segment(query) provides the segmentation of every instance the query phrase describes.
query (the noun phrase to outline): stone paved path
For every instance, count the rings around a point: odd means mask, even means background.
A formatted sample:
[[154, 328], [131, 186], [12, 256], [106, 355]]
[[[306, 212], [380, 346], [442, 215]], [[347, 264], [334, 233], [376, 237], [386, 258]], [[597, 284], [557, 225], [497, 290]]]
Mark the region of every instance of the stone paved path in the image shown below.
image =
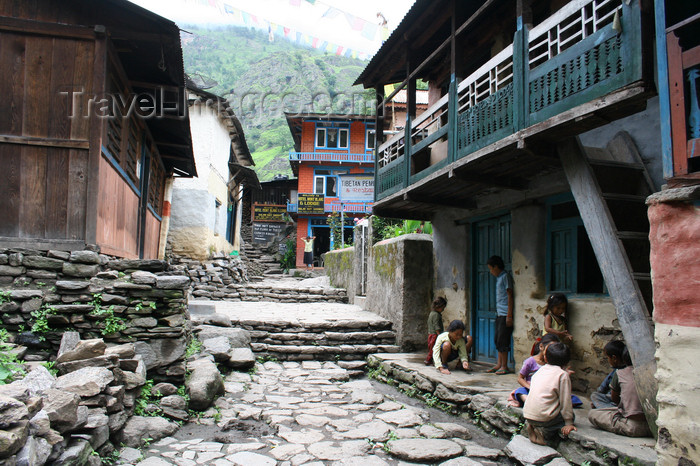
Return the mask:
[[[309, 361], [276, 363], [268, 361], [264, 365], [256, 364], [257, 372], [253, 375], [235, 372], [226, 377], [226, 393], [207, 414], [198, 424], [190, 422], [173, 437], [168, 437], [144, 449], [143, 466], [179, 465], [188, 466], [203, 464], [219, 466], [240, 465], [398, 465], [407, 462], [414, 464], [477, 465], [509, 464], [499, 449], [485, 447], [472, 440], [467, 420], [431, 414], [429, 410], [395, 401], [375, 388], [369, 380], [349, 380], [347, 371], [334, 363]], [[123, 455], [123, 459], [135, 453], [130, 451]], [[430, 417], [438, 418], [444, 422], [435, 422]]]

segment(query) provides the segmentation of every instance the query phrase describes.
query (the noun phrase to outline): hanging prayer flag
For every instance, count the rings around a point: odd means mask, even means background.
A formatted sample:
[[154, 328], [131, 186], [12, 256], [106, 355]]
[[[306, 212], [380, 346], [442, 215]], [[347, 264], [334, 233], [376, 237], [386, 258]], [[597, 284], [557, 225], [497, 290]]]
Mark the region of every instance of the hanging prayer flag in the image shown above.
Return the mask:
[[224, 4], [224, 9], [227, 14], [234, 14], [235, 10], [234, 9], [231, 5], [227, 4]]
[[370, 40], [374, 40], [377, 32], [378, 27], [376, 24], [368, 23], [370, 22], [365, 22], [363, 26], [362, 33], [363, 37], [364, 37]]
[[290, 5], [295, 6], [300, 6], [301, 4], [301, 0], [290, 0], [289, 3]]

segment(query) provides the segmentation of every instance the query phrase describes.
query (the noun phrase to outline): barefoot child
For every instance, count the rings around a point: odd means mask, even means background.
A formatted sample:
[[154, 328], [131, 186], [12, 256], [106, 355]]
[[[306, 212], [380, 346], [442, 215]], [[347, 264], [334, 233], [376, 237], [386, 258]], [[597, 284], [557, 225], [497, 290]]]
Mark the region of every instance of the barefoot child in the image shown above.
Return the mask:
[[[620, 360], [624, 366], [617, 369], [610, 384], [612, 401], [617, 403], [617, 407], [593, 409], [588, 414], [589, 421], [596, 427], [621, 435], [632, 437], [643, 437], [652, 436], [646, 421], [634, 382], [633, 367], [629, 352], [625, 346]], [[616, 362], [608, 351], [608, 345], [614, 342], [609, 342], [604, 349], [613, 368]]]
[[492, 256], [487, 261], [487, 266], [490, 272], [496, 279], [496, 307], [497, 315], [495, 325], [495, 344], [498, 354], [497, 364], [486, 372], [502, 375], [509, 373], [508, 362], [508, 354], [510, 350], [510, 346], [511, 336], [513, 332], [513, 310], [514, 306], [513, 285], [513, 279], [505, 270], [505, 265], [503, 259], [498, 256]]
[[465, 324], [460, 320], [453, 320], [448, 327], [448, 331], [439, 335], [436, 340], [433, 349], [433, 358], [435, 367], [443, 374], [451, 374], [448, 364], [454, 361], [457, 366], [461, 365], [464, 370], [471, 370], [468, 360], [468, 354], [474, 341], [471, 336], [464, 337]]
[[545, 364], [544, 356], [546, 348], [551, 344], [560, 341], [556, 335], [548, 334], [539, 339], [537, 345], [535, 354], [524, 361], [521, 369], [518, 375], [518, 383], [522, 386], [512, 392], [509, 397], [509, 401], [512, 406], [522, 407], [530, 390], [530, 384], [532, 376]]
[[431, 311], [428, 318], [428, 353], [425, 361], [425, 365], [431, 365], [433, 362], [433, 348], [438, 335], [442, 334], [444, 330], [442, 315], [447, 303], [445, 297], [437, 297], [433, 302]]
[[570, 359], [570, 350], [564, 343], [552, 343], [545, 350], [545, 365], [534, 374], [531, 380], [530, 392], [525, 402], [523, 414], [527, 422], [527, 429], [531, 442], [542, 445], [556, 443], [559, 433], [566, 438], [572, 430], [577, 430], [574, 424], [574, 416], [571, 398], [571, 385], [569, 374], [565, 369]]
[[557, 293], [550, 295], [547, 301], [544, 315], [545, 317], [543, 335], [552, 334], [558, 336], [561, 341], [567, 344], [571, 343], [573, 339], [568, 331], [566, 313], [568, 305], [568, 300], [564, 294]]

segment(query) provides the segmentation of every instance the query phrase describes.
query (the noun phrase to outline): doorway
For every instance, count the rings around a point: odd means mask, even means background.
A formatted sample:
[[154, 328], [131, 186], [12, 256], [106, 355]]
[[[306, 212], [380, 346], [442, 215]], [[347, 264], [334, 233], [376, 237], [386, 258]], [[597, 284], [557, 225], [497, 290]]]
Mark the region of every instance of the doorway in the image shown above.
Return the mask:
[[[495, 290], [496, 279], [490, 273], [486, 263], [489, 257], [496, 255], [503, 257], [506, 271], [511, 272], [511, 222], [510, 215], [504, 215], [474, 223], [472, 231], [473, 243], [473, 269], [472, 332], [475, 340], [474, 351], [475, 359], [484, 362], [495, 362], [497, 358], [497, 353], [494, 341], [495, 333], [496, 307]], [[513, 356], [511, 351], [511, 361]]]
[[330, 228], [326, 227], [312, 227], [312, 236], [316, 237], [313, 248], [314, 248], [313, 255], [314, 253], [314, 266], [323, 266], [322, 262], [321, 255], [329, 251], [330, 249]]

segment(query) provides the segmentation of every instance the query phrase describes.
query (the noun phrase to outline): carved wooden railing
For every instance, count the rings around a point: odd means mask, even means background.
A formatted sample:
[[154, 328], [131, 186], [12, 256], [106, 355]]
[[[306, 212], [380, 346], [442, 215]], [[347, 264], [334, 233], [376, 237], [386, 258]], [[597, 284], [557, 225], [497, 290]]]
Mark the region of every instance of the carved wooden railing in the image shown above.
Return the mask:
[[[374, 199], [380, 200], [424, 178], [432, 172], [516, 132], [562, 113], [642, 79], [641, 11], [638, 0], [574, 0], [529, 31], [524, 27], [518, 28], [513, 42], [458, 84], [453, 82], [448, 93], [412, 122], [408, 131], [395, 135], [377, 149], [377, 167]], [[448, 141], [448, 158], [421, 157], [418, 164], [415, 157], [424, 150], [433, 148], [438, 140]]]

